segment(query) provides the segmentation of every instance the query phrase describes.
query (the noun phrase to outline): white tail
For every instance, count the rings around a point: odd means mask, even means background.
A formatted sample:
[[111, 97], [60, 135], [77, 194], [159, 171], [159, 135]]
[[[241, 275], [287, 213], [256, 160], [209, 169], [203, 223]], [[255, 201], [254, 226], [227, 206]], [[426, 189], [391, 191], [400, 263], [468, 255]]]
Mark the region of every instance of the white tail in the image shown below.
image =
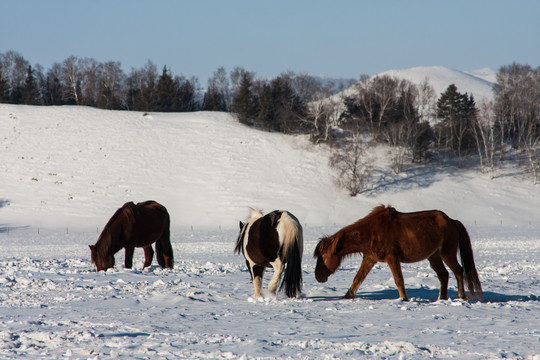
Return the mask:
[[300, 252], [300, 254], [303, 254], [303, 231], [302, 227], [296, 217], [287, 211], [283, 211], [278, 223], [276, 230], [278, 231], [280, 241], [282, 241], [282, 260], [288, 259], [288, 255], [293, 248], [296, 242]]
[[303, 230], [298, 220], [290, 212], [283, 211], [276, 229], [280, 238], [281, 246], [281, 254], [280, 258], [286, 266], [281, 284], [280, 289], [285, 289], [285, 292], [288, 297], [295, 297], [301, 292], [302, 284], [302, 265], [303, 243]]

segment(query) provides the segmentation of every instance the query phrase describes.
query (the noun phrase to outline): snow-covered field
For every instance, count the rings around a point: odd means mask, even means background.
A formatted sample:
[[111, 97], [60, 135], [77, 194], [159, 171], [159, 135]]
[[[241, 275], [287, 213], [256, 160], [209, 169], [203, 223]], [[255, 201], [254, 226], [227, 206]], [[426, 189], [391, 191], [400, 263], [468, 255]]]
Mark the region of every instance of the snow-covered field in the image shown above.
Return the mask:
[[[410, 167], [404, 175], [382, 178], [367, 192], [353, 199], [334, 187], [324, 146], [313, 148], [305, 138], [264, 133], [241, 126], [226, 114], [141, 114], [72, 107], [26, 107], [0, 104], [0, 358], [143, 359], [180, 358], [321, 358], [486, 359], [509, 358], [540, 359], [540, 192], [523, 173], [503, 168], [493, 181], [472, 170], [463, 173], [444, 168], [438, 172]], [[387, 265], [377, 264], [360, 288], [356, 300], [341, 300], [359, 267], [361, 257], [347, 259], [326, 284], [316, 283], [313, 273], [315, 263], [311, 255], [319, 237], [368, 214], [369, 210], [380, 203], [393, 205], [403, 211], [437, 208], [464, 222], [470, 233], [485, 300], [466, 302], [456, 299], [455, 279], [451, 277], [450, 300], [437, 302], [438, 280], [426, 261], [402, 266], [410, 302], [401, 302]], [[248, 215], [248, 206], [292, 211], [304, 225], [304, 296], [292, 300], [280, 296], [257, 302], [249, 298], [253, 290], [243, 257], [233, 254], [238, 222]], [[143, 251], [136, 250], [133, 270], [123, 269], [123, 252], [116, 254], [116, 268], [97, 274], [90, 263], [89, 244], [94, 244], [105, 222], [125, 201], [154, 199], [164, 204], [171, 214], [175, 269], [164, 270], [155, 265], [142, 271]], [[272, 270], [265, 275], [265, 286]]]
[[[207, 358], [212, 359], [243, 358], [345, 359], [366, 357], [420, 359], [540, 358], [540, 264], [539, 227], [514, 227], [471, 228], [477, 265], [485, 293], [483, 302], [465, 302], [456, 299], [455, 282], [453, 278], [450, 289], [451, 300], [434, 302], [438, 294], [438, 280], [426, 261], [402, 266], [410, 302], [400, 302], [389, 268], [383, 264], [376, 266], [361, 287], [356, 300], [341, 300], [359, 266], [360, 257], [345, 261], [342, 268], [323, 285], [317, 283], [313, 275], [314, 261], [311, 256], [317, 237], [333, 228], [305, 228], [304, 297], [294, 300], [267, 297], [266, 301], [249, 301], [253, 290], [243, 259], [232, 252], [236, 231], [175, 232], [172, 237], [177, 264], [174, 270], [163, 270], [156, 265], [142, 271], [142, 250], [135, 252], [134, 270], [124, 270], [120, 264], [106, 273], [96, 273], [90, 264], [87, 244], [95, 242], [96, 234], [16, 230], [0, 234], [0, 358], [141, 358]], [[123, 253], [118, 253], [117, 263], [122, 264]]]

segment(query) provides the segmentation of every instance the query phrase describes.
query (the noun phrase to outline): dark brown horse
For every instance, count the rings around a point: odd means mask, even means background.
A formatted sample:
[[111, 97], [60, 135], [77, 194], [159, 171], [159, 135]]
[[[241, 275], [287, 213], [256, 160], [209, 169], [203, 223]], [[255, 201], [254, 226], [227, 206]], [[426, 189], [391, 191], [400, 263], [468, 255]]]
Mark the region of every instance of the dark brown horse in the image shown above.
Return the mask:
[[125, 268], [131, 268], [133, 255], [135, 247], [143, 247], [145, 255], [145, 260], [143, 268], [151, 265], [154, 252], [151, 245], [156, 241], [156, 257], [160, 266], [173, 269], [174, 260], [172, 247], [170, 241], [170, 217], [165, 207], [154, 201], [147, 201], [136, 204], [128, 202], [115, 212], [104, 228], [95, 245], [90, 245], [92, 263], [96, 265], [97, 271], [106, 270], [115, 265], [114, 254], [125, 247]]
[[[314, 255], [317, 260], [315, 275], [318, 282], [326, 282], [329, 276], [335, 272], [344, 257], [357, 253], [363, 253], [363, 259], [359, 270], [344, 298], [354, 298], [359, 287], [375, 264], [379, 262], [386, 262], [390, 268], [401, 298], [407, 302], [408, 298], [406, 293], [400, 263], [411, 263], [427, 259], [439, 278], [440, 284], [439, 299], [447, 299], [447, 291], [449, 275], [443, 262], [454, 272], [458, 285], [458, 297], [467, 300], [463, 284], [465, 277], [471, 297], [482, 298], [482, 289], [474, 261], [470, 238], [462, 223], [448, 217], [445, 213], [435, 210], [410, 213], [401, 213], [391, 207], [379, 206], [364, 218], [340, 230], [331, 236], [322, 238], [316, 247]], [[460, 253], [462, 266], [458, 263], [457, 256], [458, 248]]]

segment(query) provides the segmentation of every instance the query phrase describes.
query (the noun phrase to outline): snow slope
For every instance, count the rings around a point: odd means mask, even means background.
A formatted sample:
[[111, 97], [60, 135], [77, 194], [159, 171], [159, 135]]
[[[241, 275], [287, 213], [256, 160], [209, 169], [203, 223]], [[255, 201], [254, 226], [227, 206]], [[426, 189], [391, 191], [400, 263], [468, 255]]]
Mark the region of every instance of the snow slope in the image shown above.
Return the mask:
[[[291, 211], [306, 224], [327, 225], [351, 223], [379, 204], [392, 204], [404, 212], [437, 207], [467, 223], [488, 224], [500, 223], [517, 224], [537, 223], [538, 189], [525, 179], [508, 176], [503, 170], [493, 182], [475, 171], [459, 172], [450, 168], [435, 172], [429, 169], [409, 167], [403, 175], [395, 176], [385, 168], [385, 149], [379, 149], [379, 157], [373, 159], [376, 175], [369, 191], [352, 198], [334, 186], [334, 174], [327, 164], [328, 150], [325, 146], [314, 147], [305, 137], [263, 132], [243, 126], [226, 113], [148, 114], [134, 112], [106, 111], [81, 107], [41, 107], [0, 105], [0, 142], [2, 160], [0, 164], [0, 217], [3, 223], [37, 226], [100, 228], [123, 202], [154, 199], [169, 208], [174, 228], [236, 228], [237, 220], [246, 216], [246, 209], [250, 206], [266, 210], [283, 209]], [[522, 207], [525, 215], [515, 212], [515, 207]]]
[[427, 66], [398, 70], [389, 70], [376, 75], [387, 75], [408, 80], [415, 84], [419, 84], [427, 78], [434, 89], [438, 99], [450, 84], [455, 84], [459, 93], [464, 93], [473, 94], [477, 103], [483, 100], [491, 100], [493, 97], [492, 90], [495, 80], [495, 73], [490, 69], [482, 69], [477, 71], [465, 72], [440, 66]]
[[[335, 187], [327, 163], [328, 151], [324, 146], [313, 147], [305, 138], [260, 132], [240, 125], [227, 114], [207, 113], [181, 114], [148, 114], [107, 111], [78, 107], [31, 107], [0, 104], [0, 358], [133, 359], [352, 359], [427, 359], [540, 359], [540, 229], [539, 190], [524, 175], [511, 168], [501, 170], [493, 181], [473, 170], [410, 168], [398, 177], [384, 171], [385, 149], [378, 149], [374, 162], [376, 177], [369, 190], [353, 199]], [[363, 216], [380, 203], [393, 205], [405, 212], [435, 207], [464, 222], [471, 234], [476, 262], [484, 290], [484, 301], [464, 302], [456, 299], [455, 279], [451, 275], [449, 300], [436, 302], [439, 282], [426, 261], [402, 266], [410, 303], [397, 300], [398, 294], [388, 267], [378, 263], [360, 288], [356, 300], [341, 300], [358, 268], [362, 257], [348, 258], [326, 284], [318, 284], [313, 275], [315, 263], [311, 255], [319, 237]], [[267, 296], [264, 301], [250, 299], [253, 290], [243, 258], [233, 253], [238, 221], [248, 216], [248, 206], [291, 210], [304, 225], [303, 296], [297, 299]], [[94, 244], [103, 225], [124, 201], [140, 201], [153, 198], [166, 206], [171, 214], [175, 269], [166, 271], [155, 265], [142, 271], [143, 252], [136, 249], [133, 270], [123, 269], [123, 252], [116, 253], [116, 267], [105, 273], [93, 270], [87, 244]], [[269, 270], [263, 280], [266, 287], [271, 274]]]

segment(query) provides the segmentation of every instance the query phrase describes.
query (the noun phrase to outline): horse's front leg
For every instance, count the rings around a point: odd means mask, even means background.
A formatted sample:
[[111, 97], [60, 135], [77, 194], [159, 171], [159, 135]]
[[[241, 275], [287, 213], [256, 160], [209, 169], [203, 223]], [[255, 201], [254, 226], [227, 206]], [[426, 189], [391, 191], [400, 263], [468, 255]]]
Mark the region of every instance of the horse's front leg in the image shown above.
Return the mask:
[[355, 277], [352, 284], [347, 292], [344, 297], [346, 299], [353, 299], [356, 297], [356, 293], [359, 287], [365, 279], [368, 274], [377, 262], [377, 261], [366, 256], [364, 256], [360, 268]]
[[406, 293], [404, 284], [404, 280], [403, 275], [401, 270], [401, 266], [399, 261], [397, 258], [391, 257], [386, 260], [387, 264], [388, 264], [393, 275], [396, 286], [397, 286], [400, 297], [403, 301], [407, 301], [409, 300]]
[[126, 269], [130, 269], [132, 268], [133, 256], [135, 247], [125, 247], [125, 267]]
[[284, 269], [285, 264], [278, 258], [273, 262], [271, 264], [274, 270], [274, 273], [272, 278], [270, 282], [269, 281], [268, 289], [271, 293], [275, 295], [282, 274]]
[[145, 257], [145, 261], [143, 267], [143, 269], [150, 266], [152, 263], [154, 252], [154, 251], [151, 245], [148, 246], [143, 248], [144, 250]]

